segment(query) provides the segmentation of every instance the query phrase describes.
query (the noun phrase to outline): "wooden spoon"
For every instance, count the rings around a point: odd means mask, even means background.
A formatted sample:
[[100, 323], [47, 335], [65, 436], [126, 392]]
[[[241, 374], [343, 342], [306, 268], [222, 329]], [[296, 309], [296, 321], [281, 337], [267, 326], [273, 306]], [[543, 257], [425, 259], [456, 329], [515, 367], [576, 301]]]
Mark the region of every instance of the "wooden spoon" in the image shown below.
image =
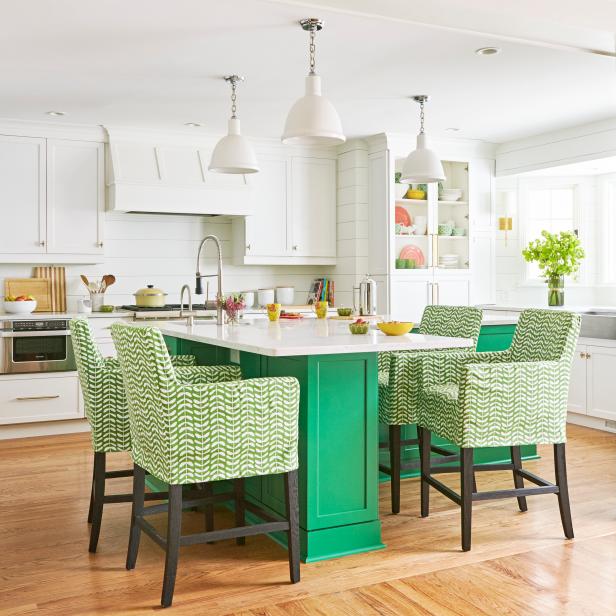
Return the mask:
[[103, 276], [103, 280], [104, 288], [105, 290], [110, 286], [115, 283], [116, 279], [114, 275], [113, 275], [108, 274]]
[[80, 277], [85, 286], [90, 290], [90, 284], [88, 279], [85, 275], [81, 274]]

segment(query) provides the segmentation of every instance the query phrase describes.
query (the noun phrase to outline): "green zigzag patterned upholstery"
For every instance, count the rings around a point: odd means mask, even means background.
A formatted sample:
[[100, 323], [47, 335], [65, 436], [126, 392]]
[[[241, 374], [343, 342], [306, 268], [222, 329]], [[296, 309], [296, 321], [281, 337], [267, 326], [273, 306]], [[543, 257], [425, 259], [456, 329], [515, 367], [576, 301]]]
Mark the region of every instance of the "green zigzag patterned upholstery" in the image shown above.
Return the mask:
[[[90, 424], [94, 451], [99, 452], [107, 452], [130, 451], [131, 442], [125, 393], [119, 362], [116, 358], [104, 358], [94, 340], [89, 323], [84, 319], [72, 319], [69, 324], [79, 377], [83, 393], [86, 416]], [[237, 367], [219, 366], [195, 367], [195, 356], [189, 355], [172, 357], [173, 365], [177, 366], [182, 380], [200, 379], [205, 374], [209, 380], [229, 380], [242, 378]]]
[[[425, 357], [435, 353], [439, 354], [455, 352], [459, 354], [467, 354], [474, 351], [460, 351], [460, 349], [447, 349], [440, 351], [408, 351], [384, 353], [379, 353], [379, 417], [382, 422], [389, 425], [405, 425], [417, 422], [419, 415], [422, 365]], [[426, 306], [418, 333], [426, 335], [471, 338], [477, 343], [481, 326], [482, 313], [480, 309], [462, 306]]]
[[464, 448], [523, 445], [566, 442], [566, 416], [570, 370], [581, 321], [580, 316], [568, 312], [541, 310], [525, 310], [520, 317], [510, 349], [503, 352], [463, 354], [458, 353], [430, 354], [422, 369], [423, 398], [419, 420], [420, 425]]
[[132, 455], [135, 463], [160, 479], [172, 485], [202, 482], [288, 472], [298, 468], [298, 436], [299, 382], [293, 377], [264, 378], [218, 383], [187, 383], [180, 380], [173, 369], [160, 331], [153, 328], [114, 324], [112, 330], [125, 382], [133, 442]]

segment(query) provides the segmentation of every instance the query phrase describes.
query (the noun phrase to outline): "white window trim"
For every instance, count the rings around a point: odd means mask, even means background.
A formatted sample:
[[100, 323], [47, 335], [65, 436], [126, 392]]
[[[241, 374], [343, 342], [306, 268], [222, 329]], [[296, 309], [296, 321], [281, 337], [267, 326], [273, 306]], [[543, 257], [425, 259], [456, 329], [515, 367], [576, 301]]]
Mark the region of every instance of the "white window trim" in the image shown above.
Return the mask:
[[[520, 179], [518, 186], [518, 212], [520, 233], [519, 234], [519, 244], [520, 254], [530, 241], [528, 231], [529, 209], [529, 190], [546, 189], [574, 188], [574, 225], [583, 241], [586, 227], [580, 202], [580, 185], [588, 182], [588, 178], [574, 177], [542, 177], [540, 178], [528, 178]], [[534, 287], [545, 286], [545, 279], [538, 277], [530, 277], [528, 273], [528, 263], [521, 257], [520, 287]], [[588, 287], [585, 264], [583, 261], [580, 270], [575, 278], [567, 280], [567, 285], [573, 287]]]

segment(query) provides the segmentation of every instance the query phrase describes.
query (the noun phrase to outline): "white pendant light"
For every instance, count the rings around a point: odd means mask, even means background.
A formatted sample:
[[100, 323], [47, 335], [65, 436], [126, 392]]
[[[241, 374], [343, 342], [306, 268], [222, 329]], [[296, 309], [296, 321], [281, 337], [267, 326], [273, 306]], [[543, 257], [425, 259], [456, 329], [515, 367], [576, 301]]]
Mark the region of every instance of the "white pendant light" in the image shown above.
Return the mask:
[[321, 94], [321, 77], [315, 73], [315, 33], [323, 28], [323, 22], [317, 18], [304, 19], [299, 22], [303, 30], [310, 32], [310, 44], [309, 48], [310, 70], [306, 80], [306, 94], [295, 103], [288, 114], [282, 138], [282, 143], [296, 145], [323, 145], [330, 146], [344, 143], [346, 139], [342, 131], [341, 121], [335, 108], [331, 102]]
[[411, 98], [420, 104], [420, 132], [417, 136], [417, 144], [416, 149], [409, 154], [404, 163], [400, 182], [409, 184], [438, 182], [446, 179], [441, 161], [434, 151], [429, 149], [427, 137], [424, 131], [424, 103], [429, 100], [429, 96], [425, 95], [418, 95]]
[[231, 103], [232, 114], [228, 124], [228, 134], [219, 141], [215, 147], [208, 167], [210, 171], [228, 174], [246, 174], [258, 172], [259, 168], [255, 153], [248, 139], [240, 134], [240, 121], [236, 114], [237, 109], [236, 102], [236, 89], [237, 83], [245, 79], [237, 75], [232, 75], [223, 78], [232, 86]]

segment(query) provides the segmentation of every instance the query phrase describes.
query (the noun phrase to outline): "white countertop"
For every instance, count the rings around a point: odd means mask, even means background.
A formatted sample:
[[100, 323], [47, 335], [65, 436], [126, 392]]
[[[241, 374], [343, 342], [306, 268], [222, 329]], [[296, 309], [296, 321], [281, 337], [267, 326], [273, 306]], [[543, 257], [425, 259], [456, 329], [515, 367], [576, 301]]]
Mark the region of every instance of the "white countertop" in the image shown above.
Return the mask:
[[599, 306], [569, 305], [561, 306], [533, 305], [527, 305], [523, 306], [517, 305], [483, 304], [475, 306], [485, 311], [512, 312], [521, 312], [526, 309], [541, 309], [559, 311], [565, 311], [582, 314], [590, 311], [612, 313], [616, 313], [616, 306]]
[[337, 354], [410, 350], [420, 350], [470, 347], [474, 343], [469, 339], [408, 334], [403, 336], [388, 336], [372, 328], [367, 335], [354, 335], [349, 332], [348, 322], [316, 319], [306, 319], [301, 321], [280, 321], [271, 323], [264, 320], [247, 320], [235, 326], [218, 326], [209, 322], [196, 324], [192, 327], [182, 324], [162, 321], [145, 323], [129, 323], [133, 326], [154, 326], [160, 329], [165, 335], [257, 354], [271, 356], [291, 356]]
[[13, 314], [4, 312], [0, 312], [0, 321], [11, 320], [28, 320], [51, 319], [93, 318], [131, 318], [134, 313], [125, 311], [115, 311], [110, 313], [99, 312], [91, 313], [65, 312], [42, 312], [26, 314]]

